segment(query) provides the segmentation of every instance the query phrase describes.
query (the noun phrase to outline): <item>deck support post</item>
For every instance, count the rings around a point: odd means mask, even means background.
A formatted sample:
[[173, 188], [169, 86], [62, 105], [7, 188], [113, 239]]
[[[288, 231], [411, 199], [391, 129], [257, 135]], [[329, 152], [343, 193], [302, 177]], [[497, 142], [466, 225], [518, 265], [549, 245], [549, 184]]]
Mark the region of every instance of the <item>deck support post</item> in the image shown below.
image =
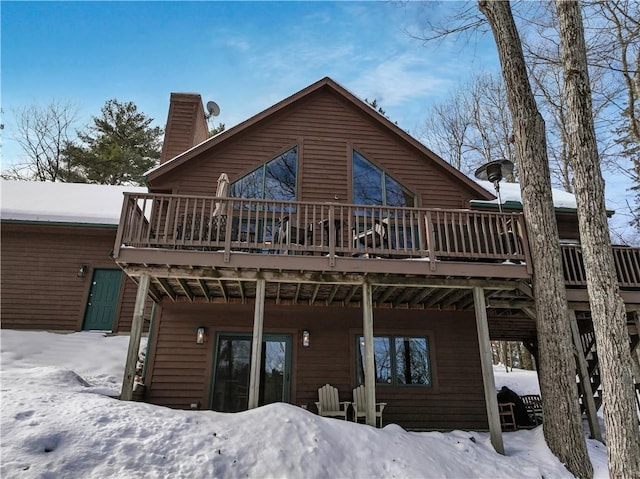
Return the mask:
[[490, 432], [490, 441], [497, 453], [504, 454], [504, 448], [498, 408], [497, 397], [493, 372], [491, 349], [486, 308], [486, 303], [483, 288], [475, 287], [473, 289], [475, 315], [478, 336], [481, 367], [484, 387], [484, 393]]
[[150, 275], [141, 275], [138, 282], [138, 286], [134, 309], [127, 355], [120, 399], [127, 401], [132, 400], [135, 375], [135, 371], [139, 353], [140, 342], [143, 328], [145, 305], [150, 284]]
[[248, 409], [258, 408], [260, 382], [260, 373], [262, 353], [263, 324], [264, 322], [264, 307], [266, 287], [266, 280], [262, 279], [258, 279], [256, 283], [256, 292], [254, 312], [254, 320], [252, 340], [250, 379], [249, 386]]
[[578, 327], [575, 311], [571, 309], [568, 310], [572, 337], [575, 349], [575, 354], [578, 368], [578, 375], [580, 379], [580, 387], [582, 391], [585, 408], [591, 434], [591, 438], [603, 442], [603, 440], [597, 416], [597, 410], [595, 404], [587, 363], [583, 349]]
[[365, 354], [364, 361], [365, 394], [366, 400], [366, 424], [372, 426], [376, 427], [376, 419], [375, 415], [376, 403], [375, 389], [376, 385], [376, 378], [374, 360], [373, 310], [372, 301], [372, 288], [369, 282], [365, 281], [362, 286], [363, 333]]

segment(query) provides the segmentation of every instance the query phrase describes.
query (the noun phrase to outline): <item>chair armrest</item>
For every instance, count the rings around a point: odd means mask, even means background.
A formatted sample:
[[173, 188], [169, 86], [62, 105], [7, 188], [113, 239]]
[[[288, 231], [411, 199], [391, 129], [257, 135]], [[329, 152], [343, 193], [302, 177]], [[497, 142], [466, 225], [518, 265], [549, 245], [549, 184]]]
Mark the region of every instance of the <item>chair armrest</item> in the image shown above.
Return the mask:
[[339, 403], [340, 407], [345, 407], [345, 408], [349, 406], [347, 405], [353, 404], [349, 401], [342, 401], [340, 402]]
[[379, 411], [382, 412], [385, 407], [388, 404], [383, 402], [381, 403], [376, 403], [376, 409], [380, 408], [379, 409]]

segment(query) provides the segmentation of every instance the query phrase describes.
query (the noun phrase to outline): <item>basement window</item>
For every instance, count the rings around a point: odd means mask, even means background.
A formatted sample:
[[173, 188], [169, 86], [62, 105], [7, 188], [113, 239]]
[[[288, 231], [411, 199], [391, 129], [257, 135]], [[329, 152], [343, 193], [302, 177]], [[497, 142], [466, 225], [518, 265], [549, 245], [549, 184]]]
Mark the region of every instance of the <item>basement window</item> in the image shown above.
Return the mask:
[[[376, 378], [376, 384], [383, 384], [397, 386], [431, 386], [431, 372], [429, 356], [429, 342], [427, 337], [409, 336], [374, 336], [374, 366]], [[361, 335], [358, 339], [357, 356], [357, 385], [364, 384], [364, 339]]]

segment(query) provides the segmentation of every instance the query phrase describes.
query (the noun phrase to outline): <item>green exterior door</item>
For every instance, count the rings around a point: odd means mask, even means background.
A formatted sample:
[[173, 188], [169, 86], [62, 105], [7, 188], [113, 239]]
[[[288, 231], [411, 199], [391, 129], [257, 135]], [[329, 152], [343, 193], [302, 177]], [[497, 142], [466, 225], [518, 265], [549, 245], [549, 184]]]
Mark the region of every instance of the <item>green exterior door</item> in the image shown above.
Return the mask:
[[94, 272], [83, 325], [83, 330], [93, 330], [112, 331], [113, 327], [119, 295], [122, 274], [121, 270], [103, 269], [96, 269]]

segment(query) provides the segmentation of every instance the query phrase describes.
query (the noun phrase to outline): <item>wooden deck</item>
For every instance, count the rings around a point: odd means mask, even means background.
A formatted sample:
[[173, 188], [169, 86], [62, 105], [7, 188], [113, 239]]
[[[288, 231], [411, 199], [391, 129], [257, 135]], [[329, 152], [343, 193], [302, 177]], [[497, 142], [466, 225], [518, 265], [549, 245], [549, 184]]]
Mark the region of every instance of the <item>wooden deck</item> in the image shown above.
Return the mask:
[[[234, 198], [126, 193], [114, 251], [115, 260], [132, 278], [148, 273], [152, 279], [151, 293], [155, 298], [168, 297], [173, 301], [245, 301], [252, 296], [257, 278], [268, 279], [267, 298], [279, 304], [288, 302], [321, 305], [359, 303], [362, 283], [366, 280], [374, 286], [374, 302], [380, 307], [411, 307], [464, 310], [473, 308], [471, 287], [479, 286], [488, 290], [488, 306], [498, 309], [514, 309], [531, 306], [531, 264], [522, 214], [463, 210], [373, 207], [338, 203], [289, 202]], [[613, 247], [616, 265], [626, 301], [640, 303], [640, 248]], [[579, 245], [562, 245], [563, 264], [571, 301], [588, 308], [586, 281]]]

